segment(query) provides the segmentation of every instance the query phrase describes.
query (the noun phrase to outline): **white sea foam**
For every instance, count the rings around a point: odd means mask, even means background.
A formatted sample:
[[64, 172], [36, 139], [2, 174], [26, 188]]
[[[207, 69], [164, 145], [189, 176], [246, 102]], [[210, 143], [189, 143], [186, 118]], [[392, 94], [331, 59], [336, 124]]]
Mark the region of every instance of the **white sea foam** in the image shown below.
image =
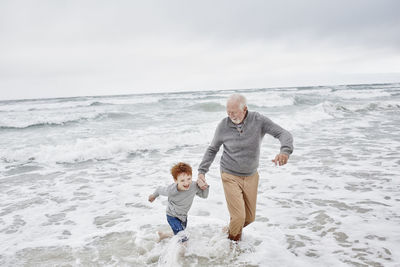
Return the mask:
[[335, 108], [328, 102], [324, 102], [317, 105], [309, 107], [304, 108], [297, 111], [292, 114], [277, 115], [276, 117], [271, 117], [272, 120], [287, 129], [293, 130], [308, 127], [313, 124], [320, 121], [332, 119], [334, 118], [336, 114], [334, 110]]
[[128, 95], [130, 96], [117, 97], [119, 98], [113, 97], [103, 97], [97, 100], [100, 100], [100, 103], [108, 103], [118, 105], [124, 105], [145, 104], [153, 104], [158, 102], [162, 97], [159, 95]]
[[386, 97], [391, 96], [390, 92], [388, 92], [382, 89], [383, 90], [378, 89], [374, 90], [351, 90], [347, 89], [345, 90], [339, 90], [332, 92], [332, 94], [339, 97], [343, 99], [366, 99], [371, 98]]
[[14, 111], [18, 112], [25, 112], [39, 110], [56, 110], [68, 108], [72, 108], [86, 106], [90, 106], [94, 102], [93, 100], [83, 99], [70, 100], [54, 99], [48, 100], [44, 99], [42, 100], [37, 100], [33, 101], [29, 100], [25, 101], [14, 101], [16, 102], [11, 101], [3, 102], [3, 105], [0, 105], [0, 111], [5, 111], [10, 112]]
[[293, 105], [294, 101], [294, 99], [292, 95], [287, 95], [289, 94], [282, 95], [275, 91], [276, 92], [271, 92], [265, 91], [267, 92], [249, 94], [247, 98], [249, 105], [254, 105], [260, 107], [270, 107], [285, 106], [289, 106]]
[[[279, 151], [279, 141], [269, 136], [265, 137], [262, 146], [259, 171], [260, 175], [256, 221], [244, 229], [243, 240], [236, 245], [232, 244], [220, 230], [230, 222], [219, 174], [219, 164], [222, 148], [206, 176], [211, 189], [208, 199], [195, 198], [190, 211], [187, 232], [189, 240], [183, 251], [177, 237], [157, 242], [157, 231], [170, 231], [165, 215], [166, 198], [161, 196], [153, 203], [148, 202], [147, 197], [158, 186], [174, 182], [169, 172], [172, 164], [184, 160], [193, 166], [194, 174], [220, 120], [226, 115], [224, 107], [227, 95], [237, 91], [199, 92], [172, 94], [64, 99], [65, 105], [57, 107], [52, 101], [42, 100], [33, 111], [31, 101], [2, 104], [0, 121], [15, 128], [0, 129], [0, 266], [166, 266], [387, 266], [397, 266], [400, 262], [400, 237], [398, 233], [400, 202], [400, 188], [398, 184], [400, 140], [397, 133], [400, 123], [398, 114], [399, 90], [394, 87], [367, 87], [364, 95], [362, 86], [345, 87], [240, 91], [248, 98], [250, 109], [269, 116], [273, 121], [290, 130], [294, 137], [295, 150], [287, 165], [276, 168], [271, 160]], [[25, 127], [33, 124], [55, 122], [56, 127]], [[278, 104], [266, 103], [263, 99], [275, 99]], [[63, 123], [71, 119], [74, 123]]]
[[[199, 129], [195, 131], [187, 131], [183, 128], [161, 130], [156, 127], [150, 127], [145, 130], [128, 131], [122, 135], [111, 135], [107, 137], [88, 137], [62, 143], [51, 143], [38, 145], [24, 146], [19, 148], [11, 147], [2, 148], [3, 159], [10, 162], [25, 162], [31, 160], [40, 163], [46, 164], [82, 162], [90, 160], [120, 159], [132, 156], [147, 156], [153, 152], [164, 154], [177, 149], [196, 146], [208, 143], [201, 137], [205, 135], [211, 137], [213, 133], [213, 129], [209, 123], [198, 125]], [[134, 135], [134, 141], [131, 139]]]
[[79, 122], [79, 120], [86, 120], [93, 119], [99, 116], [101, 114], [93, 110], [82, 112], [77, 111], [65, 113], [64, 109], [56, 112], [23, 112], [19, 111], [6, 114], [0, 117], [0, 127], [5, 128], [25, 128], [30, 126], [51, 125], [62, 125], [71, 122]]

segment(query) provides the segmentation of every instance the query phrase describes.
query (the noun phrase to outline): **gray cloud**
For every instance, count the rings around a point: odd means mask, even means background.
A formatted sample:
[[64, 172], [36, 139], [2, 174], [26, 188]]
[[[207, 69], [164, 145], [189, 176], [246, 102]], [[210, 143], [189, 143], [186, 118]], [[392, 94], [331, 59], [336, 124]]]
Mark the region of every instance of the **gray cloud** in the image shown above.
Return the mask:
[[400, 2], [395, 0], [380, 0], [318, 1], [314, 0], [300, 1], [262, 1], [258, 0], [248, 1], [229, 0], [221, 1], [153, 1], [69, 1], [1, 1], [1, 38], [13, 41], [26, 40], [64, 41], [68, 42], [81, 41], [107, 41], [134, 40], [141, 37], [161, 34], [175, 38], [210, 38], [218, 40], [243, 41], [253, 38], [267, 40], [278, 38], [283, 39], [302, 36], [311, 40], [336, 37], [362, 43], [367, 40], [381, 44], [391, 45], [398, 47], [400, 27], [398, 12], [400, 8]]
[[400, 19], [398, 13], [400, 9], [400, 2], [395, 0], [389, 1], [354, 0], [346, 1], [287, 1], [203, 1], [188, 5], [182, 5], [182, 1], [164, 2], [163, 10], [165, 17], [171, 18], [175, 24], [185, 28], [185, 32], [193, 32], [197, 35], [210, 36], [217, 39], [225, 39], [233, 41], [246, 41], [250, 39], [274, 40], [274, 39], [295, 41], [298, 39], [311, 41], [330, 39], [337, 39], [341, 41], [366, 46], [375, 44], [399, 48]]
[[[152, 91], [177, 89], [265, 87], [275, 84], [271, 79], [277, 77], [285, 82], [289, 82], [288, 77], [301, 77], [303, 83], [305, 74], [310, 76], [331, 77], [334, 72], [349, 75], [352, 70], [358, 70], [365, 78], [367, 73], [400, 73], [400, 20], [398, 13], [400, 2], [395, 0], [301, 1], [241, 1], [235, 0], [205, 1], [147, 1], [0, 1], [0, 82], [1, 98], [13, 97], [9, 89], [22, 95], [27, 94], [26, 88], [43, 90], [43, 95], [64, 95], [86, 89], [85, 94], [133, 92], [148, 89]], [[8, 96], [3, 94], [3, 88], [8, 88]], [[347, 81], [338, 79], [338, 84]]]

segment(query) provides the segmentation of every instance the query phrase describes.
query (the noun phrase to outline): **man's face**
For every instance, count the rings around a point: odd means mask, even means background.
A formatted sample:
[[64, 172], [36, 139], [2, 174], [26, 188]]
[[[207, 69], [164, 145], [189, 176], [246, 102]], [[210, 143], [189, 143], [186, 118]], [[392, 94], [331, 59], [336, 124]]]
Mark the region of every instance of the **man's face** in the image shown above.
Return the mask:
[[246, 113], [247, 107], [245, 107], [242, 109], [241, 110], [239, 102], [235, 101], [229, 101], [228, 100], [226, 109], [228, 117], [229, 117], [234, 124], [238, 124], [242, 122], [244, 120]]
[[176, 181], [178, 190], [180, 191], [184, 191], [189, 189], [192, 182], [192, 175], [189, 175], [185, 173], [182, 173], [178, 175]]

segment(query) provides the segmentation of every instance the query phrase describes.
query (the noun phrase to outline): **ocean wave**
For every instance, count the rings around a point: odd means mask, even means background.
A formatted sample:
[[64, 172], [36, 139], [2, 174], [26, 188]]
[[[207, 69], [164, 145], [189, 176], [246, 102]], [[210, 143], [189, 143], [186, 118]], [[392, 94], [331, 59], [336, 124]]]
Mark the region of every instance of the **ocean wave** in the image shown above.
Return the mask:
[[0, 130], [18, 130], [34, 128], [49, 127], [56, 127], [69, 125], [74, 123], [78, 123], [82, 121], [84, 119], [80, 119], [76, 120], [67, 121], [59, 122], [40, 122], [31, 124], [24, 126], [5, 126], [0, 125]]
[[400, 84], [396, 83], [378, 83], [374, 84], [361, 84], [349, 85], [345, 86], [345, 89], [356, 89], [360, 90], [367, 89], [383, 89], [387, 90], [396, 89], [400, 89]]
[[156, 128], [150, 131], [136, 132], [133, 138], [130, 132], [123, 136], [117, 135], [113, 136], [94, 138], [96, 137], [80, 139], [63, 143], [47, 144], [36, 146], [32, 146], [15, 149], [9, 149], [5, 148], [2, 157], [3, 162], [25, 162], [30, 159], [37, 163], [46, 164], [58, 164], [69, 163], [74, 164], [89, 161], [112, 160], [120, 161], [128, 158], [147, 157], [158, 153], [168, 155], [199, 145], [204, 143], [204, 131], [209, 131], [206, 136], [211, 137], [214, 129], [210, 129], [193, 132], [184, 132], [180, 129], [176, 129], [176, 132], [166, 132], [158, 133], [160, 129]]
[[392, 97], [396, 97], [400, 96], [400, 91], [399, 93], [397, 92], [391, 94]]
[[85, 104], [79, 104], [64, 106], [57, 106], [42, 108], [32, 108], [28, 110], [30, 111], [43, 111], [50, 110], [67, 109], [84, 108], [88, 107], [105, 106], [113, 105], [112, 103], [108, 103], [95, 101], [96, 102], [89, 102]]
[[181, 95], [175, 94], [170, 95], [166, 95], [160, 98], [159, 98], [157, 102], [162, 104], [181, 103], [185, 103], [189, 104], [196, 103], [203, 103], [210, 102], [225, 103], [226, 99], [229, 94], [224, 94], [212, 92], [206, 93], [208, 92], [198, 92], [196, 93], [185, 93]]
[[400, 108], [400, 103], [392, 101], [385, 101], [383, 102], [374, 102], [359, 104], [346, 104], [336, 105], [337, 109], [337, 110], [341, 110], [347, 112], [363, 113], [367, 112], [376, 111], [384, 111], [399, 110]]
[[77, 163], [95, 160], [104, 160], [112, 158], [124, 151], [129, 152], [130, 150], [129, 145], [122, 142], [106, 140], [105, 138], [88, 138], [86, 139], [79, 139], [72, 143], [56, 144], [48, 144], [35, 147], [28, 147], [15, 150], [5, 151], [3, 158], [3, 160], [14, 162], [25, 162], [29, 158], [34, 159], [35, 162], [48, 164], [67, 163]]
[[[208, 112], [212, 112], [225, 111], [225, 107], [227, 99], [230, 94], [235, 92], [223, 92], [227, 94], [221, 94], [206, 96], [198, 96], [194, 95], [189, 97], [185, 96], [182, 98], [163, 98], [158, 101], [162, 104], [173, 105], [184, 105], [184, 103], [194, 103], [189, 106], [189, 108]], [[293, 96], [285, 93], [272, 91], [266, 95], [264, 91], [257, 90], [255, 91], [250, 91], [242, 92], [246, 97], [249, 106], [258, 108], [286, 106], [290, 106], [294, 104], [294, 100]]]
[[98, 105], [127, 105], [148, 104], [157, 103], [159, 99], [159, 96], [136, 96], [132, 95], [132, 96], [120, 98], [116, 98], [112, 97], [102, 98], [101, 101], [96, 101], [101, 104]]
[[334, 105], [329, 102], [324, 102], [313, 106], [309, 106], [298, 111], [292, 114], [289, 114], [278, 116], [278, 123], [285, 128], [290, 130], [297, 129], [305, 127], [308, 127], [313, 124], [321, 121], [335, 118], [337, 116]]
[[214, 112], [225, 111], [225, 106], [221, 105], [220, 103], [212, 102], [203, 102], [205, 103], [200, 103], [192, 105], [189, 107], [190, 109], [199, 110], [207, 112]]
[[92, 103], [88, 105], [90, 106], [99, 106], [114, 105], [110, 103], [106, 103], [95, 101], [97, 102], [92, 102]]
[[357, 113], [364, 113], [374, 111], [389, 111], [393, 110], [395, 111], [400, 109], [400, 104], [393, 101], [374, 103], [373, 102], [365, 104], [338, 104], [334, 102], [330, 101], [324, 101], [324, 102], [311, 106], [302, 109], [290, 115], [283, 115], [278, 117], [282, 126], [288, 129], [296, 129], [311, 125], [315, 123], [319, 123], [320, 121], [338, 118], [343, 118], [350, 115]]
[[213, 92], [195, 92], [197, 93], [192, 93], [188, 94], [188, 93], [180, 95], [176, 94], [172, 94], [172, 96], [166, 97], [168, 96], [163, 96], [165, 97], [159, 99], [158, 102], [179, 101], [207, 101], [213, 100], [224, 99], [225, 99], [227, 95]]
[[400, 109], [400, 104], [393, 101], [379, 102], [361, 103], [363, 104], [355, 103], [345, 103], [339, 104], [329, 101], [325, 101], [323, 104], [325, 111], [330, 115], [336, 118], [340, 118], [355, 113], [361, 113], [361, 114], [370, 112], [379, 111], [379, 112], [384, 111], [395, 111]]
[[31, 160], [37, 163], [50, 164], [69, 163], [74, 164], [88, 161], [111, 160], [116, 161], [139, 157], [147, 157], [158, 153], [162, 155], [169, 155], [190, 149], [191, 147], [200, 145], [206, 146], [213, 134], [216, 126], [214, 122], [194, 126], [165, 128], [161, 129], [157, 126], [131, 131], [118, 132], [113, 135], [98, 137], [82, 138], [75, 140], [66, 140], [62, 143], [49, 143], [35, 146], [31, 145], [18, 148], [13, 147], [8, 148], [4, 147], [2, 151], [2, 160], [5, 162], [24, 162]]
[[67, 101], [65, 100], [62, 102], [52, 100], [46, 101], [43, 100], [39, 101], [15, 101], [8, 103], [0, 108], [1, 111], [10, 112], [15, 112], [38, 111], [60, 110], [71, 109], [82, 107], [89, 107], [93, 101], [83, 100], [82, 99], [76, 100], [71, 99]]
[[390, 97], [391, 93], [386, 91], [382, 89], [349, 89], [345, 90], [341, 89], [339, 90], [333, 89], [331, 93], [331, 95], [339, 97], [343, 99], [364, 99], [373, 98], [386, 97]]
[[78, 98], [74, 98], [66, 99], [62, 101], [56, 100], [50, 100], [46, 101], [42, 100], [34, 101], [14, 101], [8, 102], [0, 106], [0, 112], [15, 112], [38, 111], [49, 111], [64, 110], [68, 109], [72, 110], [78, 108], [83, 108], [98, 107], [116, 105], [127, 105], [146, 104], [157, 103], [160, 97], [154, 96], [132, 96], [128, 97], [121, 98], [115, 97], [106, 97]]
[[294, 97], [293, 104], [297, 106], [306, 105], [313, 105], [317, 104], [321, 101], [320, 97], [313, 97], [309, 95], [297, 95], [295, 96]]
[[[64, 110], [69, 109], [84, 108], [88, 107], [105, 106], [114, 105], [111, 103], [107, 103], [95, 101], [96, 102], [89, 102], [85, 104], [66, 105], [62, 106], [58, 105], [54, 105], [45, 107], [41, 107], [29, 108], [28, 111], [47, 111]], [[20, 109], [13, 109], [9, 110], [5, 110], [10, 112], [17, 111], [24, 111]]]
[[27, 120], [22, 120], [21, 118], [18, 120], [12, 120], [0, 122], [3, 125], [0, 125], [0, 130], [18, 130], [35, 128], [48, 127], [56, 127], [69, 126], [75, 124], [84, 123], [90, 121], [99, 121], [107, 119], [124, 119], [134, 117], [134, 114], [129, 113], [125, 112], [105, 112], [101, 113], [95, 113], [84, 115], [79, 115], [74, 117], [74, 115], [70, 116], [62, 117], [54, 117], [54, 119], [48, 119], [43, 122], [42, 117], [34, 118], [30, 118]]
[[122, 119], [134, 117], [134, 114], [126, 112], [104, 112], [106, 113], [101, 113], [97, 115], [94, 119], [95, 120], [112, 119]]
[[261, 107], [261, 108], [268, 107], [266, 108], [271, 107], [290, 106], [294, 104], [294, 99], [292, 95], [285, 94], [279, 93], [281, 92], [260, 93], [256, 92], [258, 93], [247, 94], [246, 96], [248, 105], [250, 106]]
[[143, 158], [143, 157], [158, 153], [161, 151], [158, 149], [138, 149], [135, 151], [131, 151], [127, 152], [127, 157], [132, 158]]

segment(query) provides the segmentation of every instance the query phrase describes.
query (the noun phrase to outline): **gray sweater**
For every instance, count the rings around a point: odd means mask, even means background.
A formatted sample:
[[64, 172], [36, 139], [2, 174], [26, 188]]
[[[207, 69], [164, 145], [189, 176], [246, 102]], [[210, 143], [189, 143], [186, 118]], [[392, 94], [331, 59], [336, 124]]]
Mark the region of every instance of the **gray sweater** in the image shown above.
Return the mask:
[[247, 115], [243, 122], [240, 129], [227, 117], [222, 120], [217, 127], [214, 137], [210, 145], [207, 149], [199, 166], [198, 172], [204, 174], [207, 172], [222, 144], [223, 146], [223, 152], [220, 163], [221, 171], [238, 176], [250, 176], [256, 172], [259, 164], [260, 148], [262, 140], [265, 134], [269, 134], [280, 141], [281, 145], [280, 152], [289, 155], [293, 152], [293, 140], [292, 136], [289, 132], [273, 122], [268, 118], [256, 112], [247, 112]]
[[176, 217], [184, 222], [187, 220], [187, 215], [190, 208], [193, 202], [194, 196], [196, 195], [202, 198], [207, 198], [209, 193], [209, 187], [203, 190], [198, 187], [197, 182], [193, 181], [190, 186], [188, 190], [182, 191], [178, 191], [176, 182], [170, 185], [165, 187], [158, 187], [153, 194], [156, 198], [160, 195], [168, 196], [168, 205], [166, 209], [166, 213], [171, 216]]

